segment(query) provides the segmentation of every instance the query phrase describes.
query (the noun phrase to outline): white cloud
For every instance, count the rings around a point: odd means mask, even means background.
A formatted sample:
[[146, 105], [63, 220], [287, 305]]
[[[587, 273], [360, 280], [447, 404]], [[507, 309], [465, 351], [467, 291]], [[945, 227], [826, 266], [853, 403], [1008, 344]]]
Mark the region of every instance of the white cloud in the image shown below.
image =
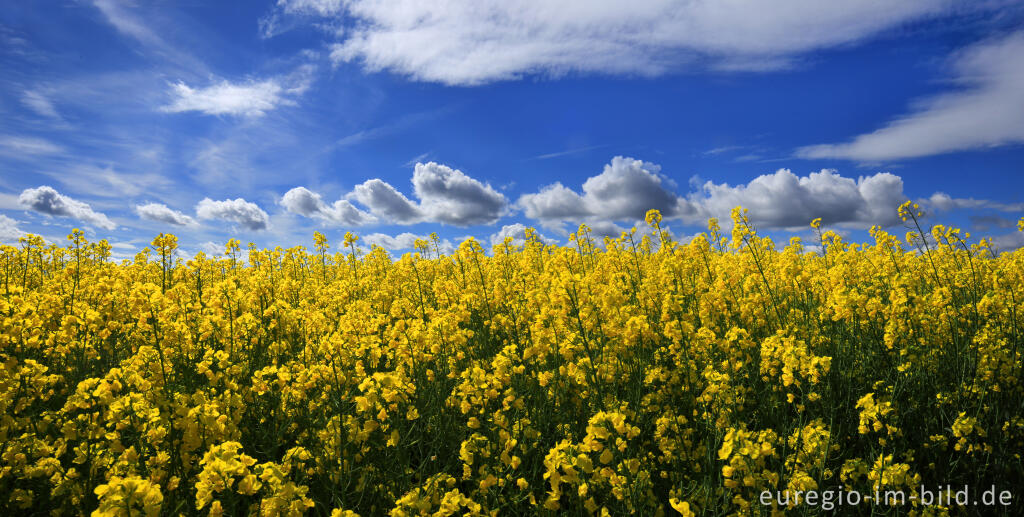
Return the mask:
[[589, 178], [583, 183], [584, 199], [594, 214], [605, 214], [612, 219], [643, 218], [647, 210], [654, 208], [660, 210], [666, 217], [676, 215], [679, 209], [677, 196], [666, 187], [674, 187], [670, 180], [660, 174], [661, 167], [652, 163], [624, 157], [614, 157], [610, 164], [605, 165], [603, 173]]
[[314, 14], [322, 16], [326, 16], [338, 14], [342, 11], [342, 0], [278, 0], [277, 5], [282, 8], [285, 12], [307, 14]]
[[383, 220], [395, 224], [412, 224], [422, 220], [423, 215], [418, 205], [406, 197], [389, 184], [379, 179], [370, 179], [355, 187], [349, 196], [370, 209], [371, 213]]
[[93, 4], [110, 24], [119, 32], [130, 37], [171, 61], [186, 69], [200, 73], [206, 73], [206, 65], [189, 54], [180, 51], [168, 43], [144, 21], [152, 18], [144, 14], [140, 16], [135, 12], [137, 6], [135, 2], [128, 2], [121, 0], [93, 0]]
[[150, 203], [143, 205], [136, 205], [135, 210], [141, 218], [153, 221], [166, 223], [177, 226], [195, 226], [197, 223], [193, 218], [179, 211], [174, 210], [163, 204], [155, 203]]
[[369, 208], [370, 212], [384, 222], [394, 224], [412, 224], [420, 222], [439, 222], [463, 227], [468, 226], [494, 223], [508, 211], [508, 203], [505, 197], [489, 185], [473, 178], [458, 170], [433, 162], [415, 164], [412, 182], [417, 201], [412, 201], [384, 180], [372, 179], [356, 186], [347, 197]]
[[0, 242], [11, 244], [17, 241], [25, 233], [17, 227], [18, 221], [4, 215], [0, 214]]
[[[763, 10], [757, 0], [737, 0], [726, 2], [683, 2], [672, 0], [638, 0], [630, 2], [595, 2], [584, 0], [450, 0], [441, 2], [356, 0], [281, 0], [267, 23], [272, 26], [289, 13], [350, 21], [331, 54], [336, 62], [359, 61], [369, 70], [388, 70], [425, 81], [467, 85], [514, 78], [536, 73], [554, 75], [575, 72], [652, 75], [685, 68], [710, 66], [728, 70], [761, 70], [785, 66], [802, 53], [856, 42], [911, 21], [954, 12], [953, 7], [967, 3], [953, 0], [909, 0], [895, 3], [882, 0], [845, 1], [842, 6], [814, 0], [780, 0]], [[263, 33], [273, 35], [272, 27]]]
[[264, 81], [235, 84], [225, 81], [203, 88], [193, 88], [181, 82], [172, 85], [174, 99], [172, 103], [164, 107], [164, 111], [176, 113], [190, 111], [198, 111], [208, 115], [230, 115], [255, 117], [260, 116], [282, 104], [288, 104], [292, 102], [285, 97], [285, 88], [274, 79]]
[[0, 210], [17, 210], [22, 208], [17, 195], [0, 192]]
[[587, 217], [591, 215], [582, 196], [559, 182], [543, 187], [538, 193], [522, 195], [516, 204], [524, 210], [525, 216], [542, 221], [551, 221], [574, 220]]
[[163, 46], [165, 42], [140, 20], [129, 12], [124, 3], [117, 0], [94, 0], [93, 3], [110, 23], [119, 31], [138, 40], [143, 43], [155, 46]]
[[116, 225], [104, 214], [94, 211], [88, 204], [73, 199], [58, 192], [50, 186], [42, 186], [35, 188], [26, 189], [19, 195], [19, 202], [22, 207], [51, 216], [70, 217], [109, 230], [115, 229]]
[[508, 203], [504, 196], [489, 185], [470, 177], [461, 171], [433, 162], [416, 164], [412, 180], [415, 194], [420, 200], [422, 209], [430, 220], [461, 226], [495, 223], [506, 212]]
[[1016, 232], [1004, 234], [996, 236], [992, 239], [994, 246], [998, 252], [1009, 252], [1024, 247], [1024, 232]]
[[844, 177], [828, 169], [801, 177], [784, 168], [773, 173], [759, 176], [745, 185], [732, 186], [708, 181], [703, 186], [701, 192], [690, 194], [687, 199], [698, 211], [690, 220], [700, 220], [715, 216], [727, 224], [732, 208], [739, 205], [748, 209], [752, 222], [767, 227], [796, 227], [808, 225], [813, 218], [821, 217], [824, 224], [846, 224], [865, 227], [876, 224], [884, 226], [898, 223], [896, 209], [905, 199], [902, 178], [885, 172], [855, 179]]
[[169, 178], [157, 173], [127, 173], [119, 172], [112, 167], [99, 167], [88, 164], [73, 164], [67, 167], [42, 171], [42, 173], [58, 181], [68, 189], [77, 193], [100, 197], [127, 197], [173, 189], [175, 183]]
[[692, 208], [673, 192], [674, 184], [660, 173], [660, 166], [632, 158], [616, 156], [606, 165], [601, 173], [586, 180], [582, 186], [582, 195], [559, 183], [546, 186], [536, 193], [521, 196], [517, 203], [527, 217], [539, 220], [546, 224], [561, 221], [574, 221], [596, 218], [613, 221], [643, 219], [648, 209], [659, 209], [666, 218], [693, 212]]
[[[381, 247], [390, 252], [402, 250], [409, 250], [414, 249], [416, 240], [423, 240], [431, 243], [430, 246], [431, 252], [433, 249], [433, 244], [429, 236], [406, 232], [393, 236], [381, 233], [373, 233], [362, 237], [361, 242], [370, 245], [376, 245]], [[447, 239], [443, 239], [438, 244], [439, 250], [441, 254], [451, 254], [455, 249], [452, 243]]]
[[[505, 225], [498, 231], [491, 235], [489, 239], [492, 246], [502, 244], [507, 237], [512, 237], [514, 245], [519, 246], [523, 245], [526, 240], [525, 232], [529, 227], [520, 223], [516, 223], [509, 225]], [[558, 242], [554, 239], [549, 238], [541, 234], [534, 229], [534, 233], [539, 241], [547, 245], [552, 245]]]
[[63, 148], [44, 139], [33, 137], [5, 135], [0, 135], [0, 154], [11, 155], [44, 155], [55, 154], [63, 152]]
[[173, 113], [196, 111], [209, 115], [227, 115], [253, 117], [259, 117], [281, 105], [295, 105], [294, 98], [304, 93], [312, 83], [316, 69], [315, 65], [307, 63], [296, 67], [291, 73], [262, 80], [249, 80], [245, 82], [233, 83], [225, 79], [205, 87], [192, 87], [181, 81], [171, 85], [173, 101], [160, 109]]
[[32, 90], [26, 90], [22, 95], [21, 101], [27, 107], [41, 116], [57, 119], [61, 118], [52, 102], [45, 95], [38, 91]]
[[413, 158], [412, 158], [402, 165], [406, 167], [413, 167], [416, 163], [421, 162], [428, 158], [431, 153], [429, 152], [425, 152]]
[[598, 245], [603, 246], [604, 240], [606, 238], [616, 239], [622, 236], [623, 231], [624, 233], [627, 229], [609, 221], [593, 220], [587, 222], [587, 225], [590, 229], [589, 234], [590, 238], [594, 239]]
[[208, 255], [218, 256], [224, 254], [225, 250], [225, 245], [212, 242], [213, 241], [206, 241], [199, 245], [199, 249]]
[[1024, 203], [1003, 203], [990, 200], [969, 198], [954, 198], [943, 192], [936, 192], [926, 200], [920, 201], [928, 206], [938, 211], [948, 211], [958, 209], [985, 209], [1006, 212], [1024, 212]]
[[577, 154], [597, 149], [605, 146], [596, 145], [594, 146], [578, 147], [555, 152], [542, 154], [534, 157], [534, 159], [540, 160], [544, 160]]
[[953, 56], [952, 66], [959, 89], [919, 102], [917, 109], [873, 132], [860, 135], [847, 143], [815, 145], [799, 148], [795, 154], [804, 158], [840, 158], [864, 161], [874, 161], [910, 158], [974, 149], [981, 149], [1024, 142], [1024, 70], [1024, 30], [1005, 37], [976, 44]]
[[844, 177], [831, 170], [824, 170], [800, 177], [785, 169], [757, 177], [746, 184], [734, 186], [707, 181], [702, 184], [691, 182], [696, 191], [683, 196], [676, 194], [674, 184], [661, 174], [659, 165], [630, 158], [615, 157], [600, 174], [589, 178], [582, 184], [582, 195], [558, 182], [542, 188], [539, 192], [522, 195], [516, 203], [526, 217], [537, 220], [547, 228], [563, 229], [565, 223], [587, 223], [599, 237], [617, 237], [624, 229], [612, 223], [619, 222], [646, 228], [642, 221], [648, 209], [658, 209], [667, 220], [677, 219], [689, 224], [703, 224], [709, 217], [716, 217], [728, 224], [732, 208], [739, 205], [749, 209], [753, 221], [766, 228], [805, 227], [813, 218], [822, 217], [825, 223], [865, 227], [875, 224], [890, 225], [898, 222], [896, 208], [904, 199], [902, 178], [885, 172], [855, 179]]
[[744, 150], [749, 148], [749, 146], [735, 145], [727, 145], [713, 148], [706, 151], [702, 154], [709, 155], [716, 155], [724, 153], [732, 153], [738, 151]]
[[[341, 13], [343, 0], [278, 0], [276, 9], [259, 19], [258, 24], [261, 37], [270, 38], [293, 29], [302, 22], [307, 22], [309, 17], [332, 17]], [[340, 33], [344, 30], [339, 21], [334, 24], [315, 23], [314, 25], [330, 33]]]
[[[438, 108], [406, 114], [384, 124], [360, 130], [345, 136], [335, 142], [335, 147], [346, 147], [358, 145], [365, 142], [389, 136], [437, 118], [451, 112], [456, 108], [452, 106]], [[425, 158], [430, 153], [426, 153], [420, 157], [410, 160], [406, 165], [411, 166]]]
[[255, 231], [267, 229], [269, 222], [269, 215], [256, 205], [241, 198], [230, 200], [214, 201], [209, 198], [205, 198], [196, 205], [196, 214], [201, 219], [218, 219], [232, 221], [246, 229]]
[[320, 195], [303, 187], [296, 187], [286, 192], [279, 203], [289, 212], [307, 217], [316, 218], [328, 222], [340, 225], [360, 226], [374, 222], [375, 217], [357, 208], [348, 201], [340, 198], [331, 205], [324, 203]]

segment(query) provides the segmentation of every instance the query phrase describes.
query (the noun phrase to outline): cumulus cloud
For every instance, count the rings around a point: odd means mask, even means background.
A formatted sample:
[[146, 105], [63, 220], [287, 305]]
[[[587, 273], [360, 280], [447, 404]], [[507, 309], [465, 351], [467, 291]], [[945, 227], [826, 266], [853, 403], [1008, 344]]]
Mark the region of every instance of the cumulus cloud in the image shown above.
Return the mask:
[[739, 205], [748, 209], [752, 222], [771, 228], [806, 226], [813, 218], [821, 217], [825, 224], [848, 224], [857, 226], [892, 225], [899, 221], [896, 212], [898, 205], [905, 200], [902, 179], [898, 176], [884, 172], [852, 179], [827, 169], [800, 178], [788, 169], [779, 169], [773, 174], [762, 175], [743, 185], [716, 184], [710, 181], [703, 185], [701, 191], [688, 195], [688, 200], [697, 210], [696, 220], [717, 217], [727, 222], [732, 208]]
[[113, 230], [117, 226], [105, 215], [95, 211], [87, 204], [73, 199], [60, 193], [51, 187], [46, 185], [35, 188], [25, 189], [18, 198], [20, 206], [34, 211], [51, 216], [68, 217], [92, 224], [107, 230]]
[[370, 209], [372, 213], [384, 220], [394, 224], [411, 224], [419, 221], [423, 218], [423, 214], [418, 205], [406, 197], [389, 184], [379, 179], [371, 179], [355, 187], [349, 196]]
[[1024, 30], [1005, 37], [976, 44], [957, 54], [951, 61], [958, 89], [920, 102], [917, 109], [870, 133], [863, 134], [846, 143], [816, 145], [799, 148], [796, 155], [805, 158], [839, 158], [868, 161], [904, 159], [974, 149], [981, 149], [1024, 142], [1024, 86], [1024, 41]]
[[[516, 223], [509, 225], [505, 225], [498, 231], [491, 235], [489, 239], [492, 246], [502, 244], [506, 238], [511, 237], [514, 245], [519, 246], [523, 245], [526, 240], [526, 231], [529, 227], [520, 223]], [[552, 245], [558, 242], [554, 239], [549, 238], [541, 234], [534, 229], [534, 234], [540, 241], [547, 245]]]
[[269, 222], [269, 215], [256, 205], [241, 198], [216, 201], [205, 198], [196, 205], [196, 214], [201, 219], [217, 219], [235, 222], [245, 229], [256, 231], [267, 229]]
[[727, 223], [733, 207], [740, 205], [749, 209], [754, 221], [766, 229], [804, 226], [817, 217], [830, 224], [845, 224], [853, 226], [890, 225], [898, 222], [896, 208], [904, 199], [902, 178], [885, 172], [855, 179], [844, 177], [832, 170], [824, 170], [801, 177], [786, 169], [759, 176], [748, 183], [734, 186], [710, 181], [690, 183], [695, 190], [684, 196], [676, 194], [676, 185], [661, 174], [659, 165], [630, 158], [615, 157], [600, 174], [586, 179], [579, 193], [559, 183], [543, 187], [539, 192], [522, 195], [516, 203], [526, 217], [540, 221], [545, 227], [562, 228], [563, 223], [587, 223], [598, 236], [618, 237], [623, 229], [613, 223], [637, 224], [649, 209], [658, 209], [667, 220], [676, 219], [689, 224], [703, 224], [707, 218], [716, 217]]
[[337, 200], [331, 205], [327, 205], [322, 199], [321, 195], [302, 187], [296, 187], [286, 192], [279, 203], [289, 212], [307, 217], [319, 219], [326, 222], [343, 225], [358, 226], [374, 222], [376, 218], [352, 205], [349, 201], [342, 199]]
[[174, 210], [163, 204], [157, 203], [150, 203], [142, 205], [135, 205], [135, 212], [143, 219], [179, 226], [195, 226], [196, 222], [193, 218], [179, 211]]
[[632, 220], [643, 219], [646, 210], [659, 209], [666, 218], [691, 213], [695, 210], [674, 193], [674, 184], [660, 173], [660, 166], [628, 157], [616, 156], [606, 165], [601, 173], [586, 180], [582, 186], [583, 194], [578, 193], [560, 183], [556, 183], [543, 188], [538, 192], [521, 196], [517, 203], [526, 216], [549, 224], [553, 222], [581, 220], [597, 217], [606, 220]]
[[680, 209], [677, 197], [669, 188], [674, 187], [668, 179], [660, 174], [661, 167], [652, 163], [624, 157], [615, 157], [604, 169], [601, 174], [587, 179], [583, 185], [584, 197], [594, 214], [605, 214], [612, 218], [643, 218], [646, 211], [653, 208], [661, 211], [663, 215], [671, 217], [677, 214]]
[[935, 210], [944, 212], [959, 209], [983, 209], [1000, 211], [1005, 212], [1024, 212], [1024, 203], [1005, 203], [982, 199], [966, 198], [954, 198], [943, 192], [936, 192], [922, 203]]
[[225, 245], [216, 243], [211, 241], [207, 241], [200, 244], [199, 247], [200, 251], [201, 251], [208, 255], [217, 256], [224, 254], [225, 250]]
[[[368, 245], [376, 245], [388, 251], [409, 250], [414, 249], [416, 240], [422, 240], [431, 242], [430, 237], [425, 235], [419, 235], [408, 232], [404, 232], [393, 236], [381, 233], [373, 233], [362, 237], [361, 241]], [[444, 239], [439, 242], [438, 247], [441, 254], [451, 254], [455, 249], [452, 243], [448, 239]], [[433, 249], [433, 243], [430, 248]]]
[[412, 182], [416, 201], [411, 200], [385, 181], [378, 179], [372, 179], [356, 186], [347, 197], [365, 206], [382, 221], [393, 224], [412, 224], [420, 222], [439, 222], [463, 227], [484, 224], [492, 224], [507, 212], [508, 202], [504, 196], [488, 184], [479, 181], [456, 169], [433, 162], [415, 164]]
[[623, 232], [627, 231], [627, 229], [612, 222], [606, 221], [593, 220], [586, 223], [590, 229], [589, 234], [591, 238], [595, 240], [598, 244], [603, 244], [605, 238], [616, 239], [622, 236]]
[[495, 223], [506, 211], [508, 202], [505, 197], [490, 186], [470, 177], [461, 171], [433, 162], [416, 164], [413, 177], [414, 192], [421, 202], [421, 208], [431, 220], [461, 226]]
[[522, 209], [527, 217], [545, 222], [552, 221], [573, 220], [592, 216], [582, 196], [559, 182], [543, 187], [538, 193], [522, 195], [516, 203]]
[[18, 222], [10, 217], [0, 214], [0, 242], [9, 244], [14, 242], [26, 233], [17, 227]]
[[952, 12], [967, 2], [943, 0], [909, 0], [895, 3], [882, 0], [862, 0], [844, 3], [842, 8], [814, 0], [784, 0], [773, 3], [771, 10], [759, 9], [757, 0], [721, 2], [681, 2], [669, 0], [647, 0], [596, 3], [584, 0], [549, 1], [537, 0], [457, 0], [442, 2], [382, 2], [375, 0], [281, 0], [269, 19], [292, 14], [324, 17], [332, 21], [350, 21], [330, 54], [335, 62], [361, 62], [368, 70], [388, 70], [420, 80], [449, 84], [470, 85], [521, 77], [527, 74], [560, 74], [578, 72], [655, 75], [685, 68], [709, 66], [725, 70], [763, 70], [787, 66], [802, 53], [856, 42], [911, 21]]

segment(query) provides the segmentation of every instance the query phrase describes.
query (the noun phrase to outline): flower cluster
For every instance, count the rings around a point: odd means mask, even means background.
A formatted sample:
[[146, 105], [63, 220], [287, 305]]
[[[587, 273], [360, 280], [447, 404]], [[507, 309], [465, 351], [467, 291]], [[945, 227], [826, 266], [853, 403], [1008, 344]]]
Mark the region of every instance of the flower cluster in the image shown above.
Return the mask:
[[[870, 242], [854, 243], [814, 219], [815, 252], [795, 238], [782, 248], [755, 230], [753, 215], [738, 207], [728, 228], [711, 219], [706, 232], [685, 243], [674, 241], [657, 210], [646, 213], [650, 232], [629, 231], [598, 243], [584, 224], [565, 246], [546, 245], [531, 231], [523, 242], [507, 240], [488, 251], [472, 239], [443, 256], [436, 237], [415, 242], [416, 251], [397, 258], [346, 233], [339, 249], [317, 232], [312, 248], [262, 249], [231, 239], [222, 253], [181, 259], [176, 236], [163, 233], [133, 259], [114, 263], [107, 241], [90, 242], [77, 230], [61, 246], [30, 235], [0, 248], [0, 515], [499, 515], [738, 515], [803, 512], [799, 494], [828, 488], [913, 491], [920, 485], [1001, 485], [1021, 481], [1024, 381], [1024, 251], [996, 253], [991, 242], [940, 224], [925, 228], [928, 215], [911, 202], [897, 208], [909, 232], [904, 238], [873, 226]], [[957, 513], [954, 502], [926, 509], [912, 500], [906, 507], [872, 507], [876, 513]], [[759, 496], [765, 489], [784, 497], [762, 508]]]

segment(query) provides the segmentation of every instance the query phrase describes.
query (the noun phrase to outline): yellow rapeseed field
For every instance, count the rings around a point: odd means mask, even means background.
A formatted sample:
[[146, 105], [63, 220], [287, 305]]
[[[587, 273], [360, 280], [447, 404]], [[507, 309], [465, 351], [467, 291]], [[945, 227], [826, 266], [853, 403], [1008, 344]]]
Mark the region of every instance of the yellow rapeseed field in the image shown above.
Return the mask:
[[898, 237], [873, 227], [871, 243], [850, 243], [813, 221], [818, 238], [809, 252], [797, 238], [782, 246], [756, 234], [743, 210], [734, 211], [730, 236], [712, 219], [708, 232], [683, 245], [661, 230], [659, 213], [649, 212], [650, 235], [595, 243], [584, 225], [565, 247], [507, 241], [489, 253], [469, 239], [450, 255], [440, 255], [436, 241], [417, 241], [418, 252], [392, 260], [383, 249], [361, 250], [352, 234], [334, 248], [318, 233], [315, 248], [244, 249], [233, 239], [222, 255], [175, 259], [176, 237], [160, 234], [134, 261], [112, 262], [107, 241], [88, 242], [77, 229], [61, 247], [31, 236], [0, 249], [0, 515], [76, 515], [636, 515], [815, 514], [826, 508], [798, 500], [797, 491], [906, 491], [905, 505], [846, 505], [841, 513], [938, 514], [979, 511], [950, 502], [920, 503], [921, 486], [1013, 490], [1013, 505], [983, 510], [1011, 515], [1020, 510], [1024, 446], [1024, 251], [998, 254], [954, 228], [923, 229], [914, 204], [899, 207], [910, 233]]

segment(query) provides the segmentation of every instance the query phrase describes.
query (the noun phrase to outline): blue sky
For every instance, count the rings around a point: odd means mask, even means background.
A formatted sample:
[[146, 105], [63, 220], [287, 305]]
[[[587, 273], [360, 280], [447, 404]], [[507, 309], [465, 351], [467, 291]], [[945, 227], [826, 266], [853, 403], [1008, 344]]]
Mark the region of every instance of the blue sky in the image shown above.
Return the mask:
[[176, 234], [185, 253], [220, 250], [230, 236], [262, 246], [311, 244], [314, 230], [339, 243], [346, 230], [399, 253], [418, 236], [436, 232], [453, 246], [469, 235], [487, 244], [531, 226], [560, 244], [583, 221], [603, 236], [637, 225], [647, 208], [660, 208], [670, 229], [681, 239], [703, 230], [708, 217], [727, 219], [731, 206], [745, 205], [758, 228], [777, 237], [809, 236], [807, 224], [814, 217], [860, 241], [874, 223], [903, 235], [894, 208], [906, 198], [918, 201], [935, 221], [994, 237], [1003, 250], [1024, 245], [1015, 223], [1024, 213], [1024, 3], [935, 0], [822, 2], [806, 0], [715, 2], [652, 0], [625, 2], [282, 0], [275, 2], [66, 1], [6, 2], [0, 11], [0, 241], [10, 243], [27, 231], [58, 242], [75, 226], [113, 243], [116, 255], [129, 258], [162, 231]]

